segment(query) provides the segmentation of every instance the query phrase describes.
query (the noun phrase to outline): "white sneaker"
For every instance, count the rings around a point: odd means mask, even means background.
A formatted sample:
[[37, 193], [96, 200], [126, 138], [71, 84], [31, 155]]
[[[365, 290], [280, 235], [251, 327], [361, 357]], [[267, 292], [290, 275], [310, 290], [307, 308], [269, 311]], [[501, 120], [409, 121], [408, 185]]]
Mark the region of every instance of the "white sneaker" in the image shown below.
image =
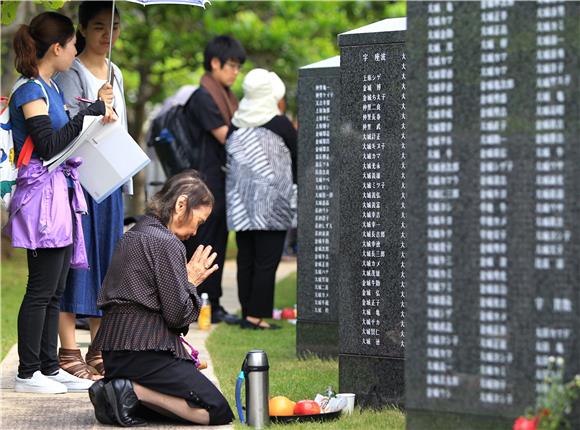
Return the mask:
[[58, 381], [51, 379], [43, 374], [39, 371], [36, 371], [31, 378], [23, 379], [16, 376], [15, 381], [15, 391], [18, 392], [35, 393], [56, 394], [67, 393], [67, 387]]
[[65, 386], [68, 390], [68, 392], [83, 392], [88, 390], [92, 385], [95, 381], [87, 379], [77, 377], [67, 372], [62, 369], [59, 369], [58, 373], [54, 375], [47, 375], [46, 377], [53, 381], [57, 382]]

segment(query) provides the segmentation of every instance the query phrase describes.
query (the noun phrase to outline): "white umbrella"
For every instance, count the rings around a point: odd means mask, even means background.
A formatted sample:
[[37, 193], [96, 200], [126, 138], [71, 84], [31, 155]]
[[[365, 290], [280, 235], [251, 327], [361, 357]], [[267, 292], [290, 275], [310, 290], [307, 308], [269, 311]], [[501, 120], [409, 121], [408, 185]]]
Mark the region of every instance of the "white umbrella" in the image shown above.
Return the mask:
[[[205, 8], [205, 4], [211, 2], [208, 0], [127, 0], [127, 1], [140, 4], [144, 6], [148, 5], [159, 4], [175, 4], [196, 6]], [[111, 64], [112, 46], [113, 28], [114, 22], [115, 0], [113, 0], [112, 7], [111, 25], [110, 34], [110, 38], [108, 58], [109, 59], [108, 66], [108, 81], [112, 83], [112, 78], [111, 74], [112, 68]]]

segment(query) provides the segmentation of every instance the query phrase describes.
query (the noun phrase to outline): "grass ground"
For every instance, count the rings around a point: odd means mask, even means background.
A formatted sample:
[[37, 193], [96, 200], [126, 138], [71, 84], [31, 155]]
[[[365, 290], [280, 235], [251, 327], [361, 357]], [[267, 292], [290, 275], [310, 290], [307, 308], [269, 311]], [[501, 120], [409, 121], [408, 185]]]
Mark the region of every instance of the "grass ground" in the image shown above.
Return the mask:
[[19, 308], [25, 291], [27, 272], [26, 254], [24, 250], [19, 249], [11, 251], [11, 257], [7, 258], [3, 256], [0, 269], [0, 313], [1, 317], [0, 328], [0, 361], [5, 357], [12, 345], [16, 343], [17, 333], [17, 317]]
[[[316, 393], [323, 392], [328, 385], [338, 388], [338, 362], [334, 360], [321, 360], [317, 358], [297, 359], [295, 353], [295, 341], [296, 331], [295, 326], [283, 321], [281, 330], [271, 331], [258, 331], [242, 330], [238, 327], [221, 324], [210, 336], [207, 343], [223, 393], [233, 407], [235, 403], [235, 382], [245, 355], [250, 349], [262, 349], [267, 352], [270, 366], [269, 378], [270, 396], [283, 395], [295, 401], [314, 397]], [[399, 410], [385, 409], [378, 411], [361, 410], [357, 408], [352, 416], [343, 416], [339, 420], [322, 423], [310, 423], [274, 425], [270, 428], [290, 429], [338, 429], [393, 430], [404, 429], [405, 423], [404, 415]], [[275, 304], [276, 308], [292, 307], [296, 300], [296, 275], [292, 274], [276, 285]], [[236, 421], [236, 429], [246, 428]]]

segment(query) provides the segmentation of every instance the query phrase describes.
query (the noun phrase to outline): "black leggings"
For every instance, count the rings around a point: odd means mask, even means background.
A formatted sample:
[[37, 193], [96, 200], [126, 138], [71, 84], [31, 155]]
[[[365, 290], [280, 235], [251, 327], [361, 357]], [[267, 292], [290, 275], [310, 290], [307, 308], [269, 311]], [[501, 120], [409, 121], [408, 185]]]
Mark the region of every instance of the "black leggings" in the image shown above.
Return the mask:
[[238, 293], [239, 300], [242, 307], [242, 314], [244, 318], [248, 316], [263, 318], [272, 318], [276, 271], [282, 256], [286, 231], [243, 231], [235, 233], [238, 248], [237, 261], [237, 271]]
[[59, 367], [57, 355], [59, 314], [60, 308], [60, 299], [66, 286], [66, 281], [69, 270], [72, 251], [72, 245], [62, 248], [46, 248], [27, 251], [28, 270], [29, 274], [27, 287], [18, 316], [18, 349], [19, 359], [18, 376], [22, 378], [30, 378], [35, 371], [41, 370], [45, 374], [51, 374], [57, 371]]

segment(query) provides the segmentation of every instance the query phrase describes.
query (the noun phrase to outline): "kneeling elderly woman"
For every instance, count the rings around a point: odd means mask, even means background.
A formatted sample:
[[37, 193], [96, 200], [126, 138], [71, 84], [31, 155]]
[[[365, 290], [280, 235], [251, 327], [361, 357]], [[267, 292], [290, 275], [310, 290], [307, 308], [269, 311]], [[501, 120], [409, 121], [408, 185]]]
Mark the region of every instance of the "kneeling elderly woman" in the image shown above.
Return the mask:
[[145, 425], [144, 415], [168, 416], [192, 423], [218, 425], [233, 421], [233, 414], [226, 400], [217, 388], [201, 373], [180, 341], [179, 335], [187, 332], [189, 324], [197, 319], [200, 305], [196, 287], [218, 268], [214, 261], [217, 255], [211, 252], [211, 247], [199, 246], [191, 260], [187, 263], [185, 248], [181, 242], [196, 234], [198, 228], [210, 215], [214, 202], [212, 194], [195, 171], [189, 170], [171, 177], [151, 201], [146, 215], [118, 242], [98, 299], [98, 306], [104, 310], [104, 316], [94, 344], [103, 352], [105, 379], [95, 383], [89, 390], [97, 419], [104, 424], [116, 424], [124, 427]]

